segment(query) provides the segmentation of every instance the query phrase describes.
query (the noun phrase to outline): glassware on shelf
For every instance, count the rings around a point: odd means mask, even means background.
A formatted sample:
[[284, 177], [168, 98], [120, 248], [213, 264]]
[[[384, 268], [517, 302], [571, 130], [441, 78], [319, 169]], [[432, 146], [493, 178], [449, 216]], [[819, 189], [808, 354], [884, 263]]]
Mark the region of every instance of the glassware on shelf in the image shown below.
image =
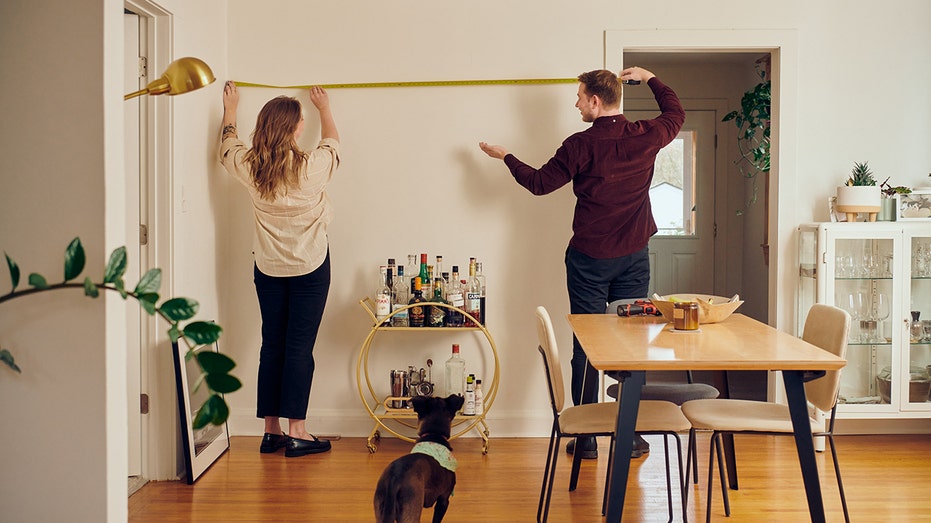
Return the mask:
[[866, 321], [869, 319], [868, 304], [863, 293], [858, 291], [847, 293], [841, 306], [850, 314], [852, 322], [858, 322], [859, 329], [855, 334], [851, 329], [850, 341], [855, 342], [864, 342], [869, 341], [865, 338], [868, 336]]
[[920, 341], [926, 343], [931, 342], [931, 320], [925, 319], [927, 320], [921, 320], [921, 324], [922, 336]]
[[912, 321], [910, 325], [910, 341], [913, 343], [919, 343], [922, 339], [923, 336], [922, 327], [920, 320], [920, 311], [911, 311]]
[[888, 296], [881, 292], [876, 294], [872, 308], [873, 318], [875, 325], [875, 331], [872, 337], [872, 342], [879, 343], [891, 342], [891, 332], [879, 332], [880, 325], [885, 330], [886, 321], [889, 317], [890, 313], [890, 302]]

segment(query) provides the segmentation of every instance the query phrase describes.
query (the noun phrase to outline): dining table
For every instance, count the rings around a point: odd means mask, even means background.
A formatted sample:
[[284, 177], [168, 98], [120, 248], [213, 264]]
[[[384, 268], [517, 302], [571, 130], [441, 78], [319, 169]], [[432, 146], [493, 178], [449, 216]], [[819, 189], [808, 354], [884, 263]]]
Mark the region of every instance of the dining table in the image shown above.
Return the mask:
[[[613, 314], [568, 314], [568, 322], [592, 366], [597, 370], [610, 371], [621, 378], [617, 421], [614, 444], [619, 449], [629, 449], [633, 445], [638, 408], [646, 371], [692, 370], [697, 371], [763, 370], [781, 371], [811, 518], [814, 523], [826, 521], [804, 386], [805, 382], [822, 377], [826, 371], [840, 369], [846, 364], [845, 360], [797, 337], [747, 316], [735, 313], [719, 323], [700, 324], [696, 330], [678, 331], [662, 316], [637, 316], [623, 317]], [[613, 452], [612, 471], [608, 488], [607, 523], [621, 522], [630, 466], [631, 452]]]

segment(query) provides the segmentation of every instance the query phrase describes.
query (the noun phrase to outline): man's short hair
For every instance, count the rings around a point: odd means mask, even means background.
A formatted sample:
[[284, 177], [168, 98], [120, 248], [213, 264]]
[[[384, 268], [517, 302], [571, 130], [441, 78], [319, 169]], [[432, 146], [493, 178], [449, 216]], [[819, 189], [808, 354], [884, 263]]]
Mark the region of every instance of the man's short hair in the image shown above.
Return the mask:
[[595, 70], [580, 74], [577, 80], [585, 86], [585, 90], [589, 96], [598, 96], [606, 107], [614, 107], [619, 106], [621, 94], [621, 84], [617, 75], [610, 71], [606, 70]]

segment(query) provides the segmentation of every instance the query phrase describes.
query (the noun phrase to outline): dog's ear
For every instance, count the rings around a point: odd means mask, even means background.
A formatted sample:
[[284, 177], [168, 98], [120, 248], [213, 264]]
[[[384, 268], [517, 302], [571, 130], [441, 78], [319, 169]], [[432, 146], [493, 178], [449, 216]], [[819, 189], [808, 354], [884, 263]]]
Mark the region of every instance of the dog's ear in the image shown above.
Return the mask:
[[453, 415], [461, 409], [464, 403], [464, 398], [457, 394], [453, 394], [444, 399], [447, 410]]
[[428, 411], [429, 397], [421, 396], [415, 396], [410, 399], [414, 412], [420, 415], [424, 414]]

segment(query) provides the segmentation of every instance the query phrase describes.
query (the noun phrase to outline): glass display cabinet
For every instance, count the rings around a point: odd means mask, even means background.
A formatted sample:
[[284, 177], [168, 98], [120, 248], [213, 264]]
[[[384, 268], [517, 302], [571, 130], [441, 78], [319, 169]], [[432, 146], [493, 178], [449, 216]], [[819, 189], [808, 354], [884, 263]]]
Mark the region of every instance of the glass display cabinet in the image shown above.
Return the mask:
[[931, 363], [931, 221], [911, 222], [814, 223], [799, 226], [799, 278], [797, 324], [800, 332], [809, 308], [815, 303], [831, 304], [847, 310], [852, 319], [847, 356], [848, 363], [842, 372], [837, 418], [931, 418], [931, 403], [929, 399]]

